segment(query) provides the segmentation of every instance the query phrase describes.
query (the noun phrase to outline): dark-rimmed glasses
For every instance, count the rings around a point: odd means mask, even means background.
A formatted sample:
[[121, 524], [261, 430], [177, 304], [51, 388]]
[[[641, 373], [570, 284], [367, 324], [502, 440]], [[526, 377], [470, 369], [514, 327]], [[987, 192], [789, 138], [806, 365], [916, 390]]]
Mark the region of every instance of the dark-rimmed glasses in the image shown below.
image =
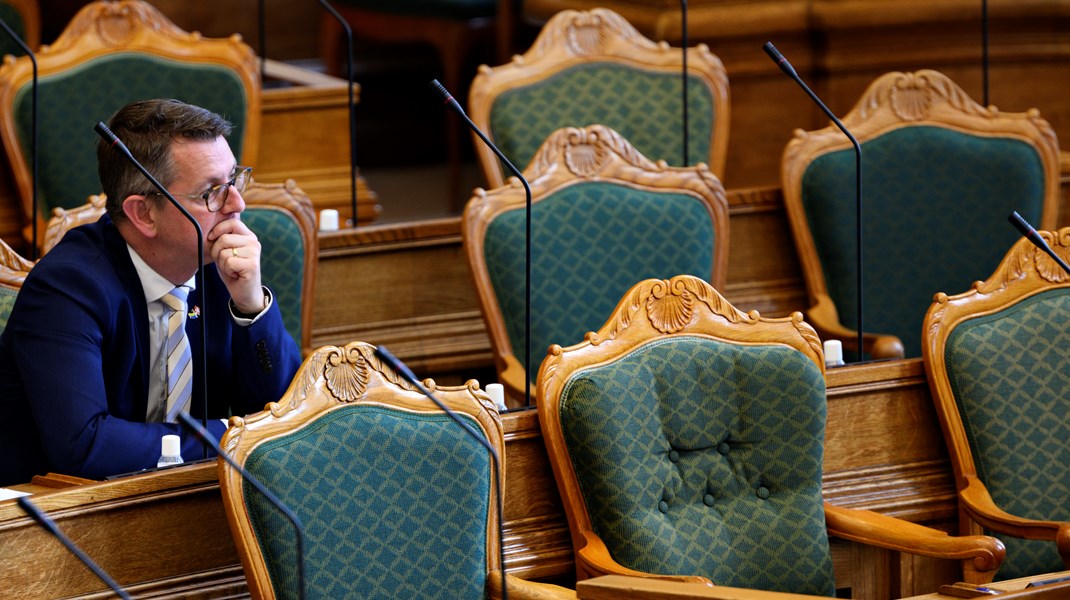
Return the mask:
[[[227, 182], [211, 186], [201, 194], [172, 194], [172, 196], [193, 199], [199, 199], [204, 201], [207, 210], [212, 213], [217, 212], [223, 208], [229, 196], [229, 191], [232, 185], [240, 194], [244, 192], [251, 178], [252, 167], [236, 166], [233, 176]], [[164, 195], [157, 191], [150, 192], [144, 195]]]

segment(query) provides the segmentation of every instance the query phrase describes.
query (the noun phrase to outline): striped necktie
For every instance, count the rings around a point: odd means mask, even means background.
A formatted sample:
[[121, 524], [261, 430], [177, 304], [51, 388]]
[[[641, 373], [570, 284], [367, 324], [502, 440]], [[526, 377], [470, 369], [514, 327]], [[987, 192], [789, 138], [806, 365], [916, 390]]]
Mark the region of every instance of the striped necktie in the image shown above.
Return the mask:
[[186, 302], [189, 291], [185, 286], [179, 286], [161, 298], [162, 302], [171, 311], [168, 318], [168, 332], [166, 344], [167, 370], [166, 422], [175, 422], [179, 411], [189, 413], [192, 393], [192, 359], [190, 345], [184, 329]]

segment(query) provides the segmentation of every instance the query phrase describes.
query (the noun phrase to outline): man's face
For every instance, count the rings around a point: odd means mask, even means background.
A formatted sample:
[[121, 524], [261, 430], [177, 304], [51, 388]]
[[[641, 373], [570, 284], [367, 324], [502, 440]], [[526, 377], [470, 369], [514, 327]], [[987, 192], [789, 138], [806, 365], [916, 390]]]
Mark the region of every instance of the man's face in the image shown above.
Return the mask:
[[[211, 247], [206, 238], [217, 224], [228, 219], [239, 219], [245, 205], [240, 193], [232, 187], [228, 189], [226, 203], [216, 212], [210, 212], [202, 198], [189, 198], [185, 196], [200, 196], [215, 185], [224, 184], [232, 178], [236, 164], [232, 151], [223, 136], [209, 142], [193, 141], [174, 141], [171, 150], [177, 176], [167, 188], [199, 223], [205, 240], [201, 261], [205, 264], [211, 261]], [[196, 233], [192, 224], [165, 198], [159, 198], [158, 234], [153, 251], [183, 272], [189, 271], [189, 277], [195, 272], [198, 265], [193, 259], [197, 251]]]

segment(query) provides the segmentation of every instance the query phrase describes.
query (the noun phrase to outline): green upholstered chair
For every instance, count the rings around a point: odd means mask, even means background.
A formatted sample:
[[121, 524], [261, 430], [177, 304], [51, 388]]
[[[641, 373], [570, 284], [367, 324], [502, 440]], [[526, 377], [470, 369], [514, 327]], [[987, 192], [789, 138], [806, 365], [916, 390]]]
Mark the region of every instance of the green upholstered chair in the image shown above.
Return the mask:
[[[951, 79], [933, 70], [910, 73], [889, 73], [875, 80], [843, 121], [862, 146], [863, 166], [864, 310], [865, 352], [872, 357], [921, 356], [921, 319], [935, 292], [963, 288], [992, 272], [1017, 235], [1005, 220], [1013, 209], [1041, 227], [1053, 227], [1059, 195], [1059, 151], [1054, 131], [1034, 110], [1023, 113], [1004, 113], [975, 104]], [[783, 154], [782, 181], [786, 207], [802, 265], [811, 306], [806, 316], [824, 338], [839, 338], [853, 354], [857, 341], [857, 319], [855, 151], [837, 127], [797, 133]]]
[[18, 254], [0, 239], [0, 333], [6, 327], [6, 323], [14, 305], [18, 293], [27, 274], [34, 264]]
[[[36, 51], [40, 43], [40, 11], [37, 0], [0, 0], [0, 19], [9, 26], [30, 49]], [[23, 49], [8, 36], [4, 32], [0, 32], [0, 57], [7, 55], [19, 56], [24, 54]]]
[[261, 260], [262, 282], [272, 290], [280, 306], [285, 326], [304, 352], [310, 351], [316, 270], [318, 262], [318, 242], [315, 215], [311, 200], [291, 179], [282, 184], [254, 184], [247, 188], [244, 196], [246, 207], [241, 218], [262, 242]]
[[[1065, 500], [1070, 492], [1070, 397], [1065, 393], [1070, 383], [1067, 367], [1070, 361], [1070, 277], [1045, 254], [1023, 238], [1013, 246], [988, 280], [975, 283], [971, 290], [957, 295], [937, 294], [925, 317], [923, 354], [930, 386], [955, 473], [963, 533], [985, 531], [1000, 538], [1007, 547], [1007, 558], [997, 576], [1004, 579], [1070, 569], [1070, 507]], [[1040, 233], [1059, 256], [1070, 259], [1070, 228]]]
[[[262, 282], [272, 290], [279, 305], [286, 328], [304, 352], [310, 350], [312, 308], [314, 301], [316, 267], [318, 263], [318, 244], [315, 217], [311, 201], [292, 179], [280, 184], [262, 184], [251, 180], [243, 195], [246, 206], [241, 218], [262, 242], [261, 263]], [[105, 212], [106, 195], [92, 195], [86, 204], [72, 209], [55, 208], [47, 226], [42, 242], [43, 254], [47, 252], [59, 242], [68, 230], [83, 224], [95, 221]]]
[[575, 343], [601, 322], [628, 288], [641, 279], [689, 273], [723, 286], [727, 269], [728, 235], [727, 203], [721, 183], [707, 167], [674, 168], [647, 160], [619, 134], [601, 125], [581, 129], [565, 128], [551, 134], [524, 173], [532, 188], [531, 343], [531, 374], [523, 366], [525, 334], [525, 193], [518, 180], [488, 192], [478, 190], [465, 209], [462, 226], [465, 248], [494, 352], [500, 381], [506, 386], [509, 405], [524, 403], [525, 376], [534, 379], [537, 364], [551, 343]]
[[[519, 169], [532, 160], [544, 139], [559, 128], [602, 124], [617, 130], [646, 157], [683, 167], [682, 51], [645, 38], [617, 14], [604, 8], [587, 11], [563, 10], [546, 23], [532, 47], [510, 63], [496, 67], [481, 67], [469, 91], [469, 108], [472, 119]], [[729, 127], [729, 103], [728, 80], [724, 67], [704, 44], [688, 49], [688, 164], [706, 163], [715, 175], [723, 179]], [[479, 139], [475, 140], [477, 155], [490, 188], [502, 185], [505, 179], [499, 160]]]
[[[823, 595], [836, 592], [828, 536], [916, 554], [961, 559], [965, 579], [978, 584], [991, 579], [1003, 556], [1003, 545], [988, 536], [952, 537], [943, 532], [869, 511], [847, 509], [822, 502], [822, 473], [826, 407], [823, 355], [819, 338], [799, 313], [776, 320], [737, 310], [705, 281], [683, 274], [668, 280], [643, 280], [625, 293], [602, 327], [571, 347], [552, 346], [538, 373], [538, 412], [549, 458], [565, 506], [574, 545], [578, 580], [608, 574], [666, 576], [730, 586]], [[885, 579], [874, 573], [852, 580], [852, 596], [862, 599]]]
[[[494, 487], [499, 484], [488, 452], [437, 406], [378, 360], [371, 345], [355, 342], [343, 348], [323, 347], [308, 356], [283, 399], [248, 417], [232, 417], [221, 446], [278, 497], [304, 523], [306, 598], [429, 598], [442, 597], [482, 599], [499, 564], [498, 509]], [[219, 476], [224, 505], [253, 598], [297, 598], [297, 561], [294, 528], [250, 485], [220, 459]], [[489, 398], [474, 380], [458, 387], [436, 387], [430, 379], [425, 384], [447, 406], [492, 445], [503, 459], [503, 426]], [[530, 598], [533, 589], [549, 595], [542, 598], [576, 598], [570, 591], [508, 578], [509, 597]]]
[[[56, 41], [37, 53], [39, 72], [38, 102], [39, 134], [38, 142], [40, 219], [47, 218], [53, 208], [80, 206], [89, 195], [101, 192], [96, 169], [95, 145], [99, 138], [92, 128], [97, 121], [106, 121], [120, 108], [131, 101], [157, 97], [172, 97], [215, 111], [235, 125], [229, 142], [240, 163], [255, 167], [260, 115], [260, 90], [255, 53], [236, 35], [226, 39], [210, 39], [180, 30], [147, 2], [137, 0], [91, 2], [79, 11]], [[0, 131], [27, 218], [32, 212], [32, 188], [30, 144], [31, 118], [31, 63], [25, 56], [0, 67]]]

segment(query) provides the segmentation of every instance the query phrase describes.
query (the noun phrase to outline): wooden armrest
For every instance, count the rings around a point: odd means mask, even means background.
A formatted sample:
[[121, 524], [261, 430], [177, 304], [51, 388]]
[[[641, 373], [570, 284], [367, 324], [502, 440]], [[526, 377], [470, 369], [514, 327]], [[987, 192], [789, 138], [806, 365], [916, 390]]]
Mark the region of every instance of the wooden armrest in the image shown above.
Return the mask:
[[617, 563], [611, 556], [603, 541], [592, 532], [582, 532], [586, 542], [577, 554], [577, 579], [583, 579], [605, 575], [623, 575], [646, 578], [655, 578], [673, 581], [713, 585], [709, 579], [699, 576], [673, 575], [660, 575], [633, 570]]
[[951, 536], [945, 532], [871, 511], [843, 508], [824, 502], [826, 522], [829, 535], [882, 548], [923, 556], [962, 560], [964, 564], [965, 578], [971, 583], [986, 583], [991, 581], [1005, 557], [1005, 548], [1001, 541], [990, 536], [977, 535], [965, 536]]
[[[834, 305], [828, 296], [820, 296], [815, 304], [806, 311], [807, 322], [813, 326], [821, 339], [836, 339], [840, 340], [845, 350], [857, 351], [857, 331], [846, 327], [839, 321], [838, 314]], [[868, 353], [873, 359], [903, 358], [905, 354], [903, 343], [897, 336], [886, 334], [863, 333], [864, 352]]]
[[[560, 586], [524, 580], [507, 573], [506, 580], [508, 587], [508, 597], [517, 600], [549, 600], [562, 599], [575, 600], [577, 596], [575, 591]], [[499, 570], [488, 573], [486, 585], [489, 599], [498, 599], [502, 597], [501, 574]]]
[[967, 486], [958, 492], [962, 505], [971, 518], [986, 528], [1002, 533], [1022, 538], [1038, 540], [1051, 540], [1055, 542], [1059, 552], [1065, 561], [1070, 560], [1070, 523], [1064, 522], [1037, 520], [1019, 517], [1006, 512], [995, 504], [985, 486], [974, 476], [967, 476], [966, 480]]

